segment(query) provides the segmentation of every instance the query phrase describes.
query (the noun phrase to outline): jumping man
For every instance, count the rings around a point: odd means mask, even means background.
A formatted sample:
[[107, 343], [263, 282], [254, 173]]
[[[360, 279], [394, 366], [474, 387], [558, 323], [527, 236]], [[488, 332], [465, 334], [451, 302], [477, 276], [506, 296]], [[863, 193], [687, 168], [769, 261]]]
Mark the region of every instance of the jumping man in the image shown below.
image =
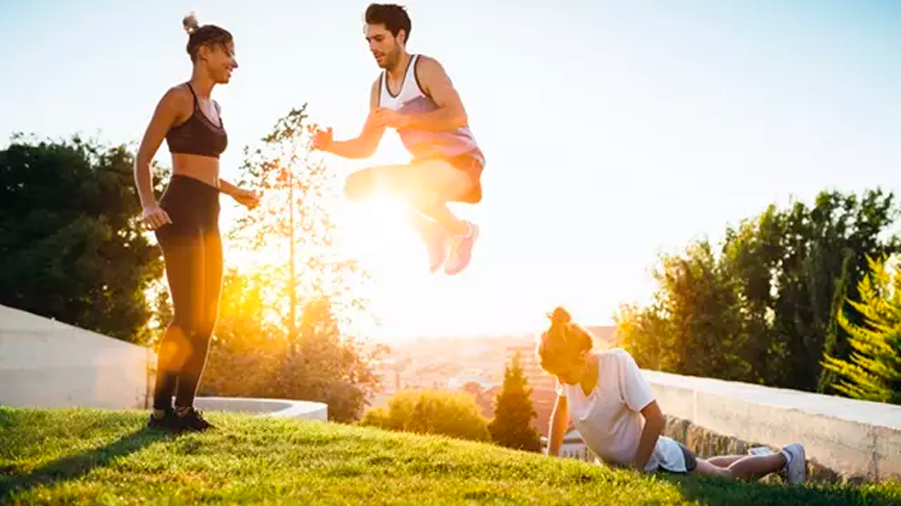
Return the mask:
[[406, 46], [411, 32], [411, 21], [404, 7], [392, 4], [371, 4], [366, 10], [364, 32], [374, 58], [382, 71], [371, 87], [370, 111], [359, 137], [342, 141], [334, 141], [331, 128], [315, 132], [313, 140], [314, 148], [346, 158], [359, 159], [372, 157], [387, 127], [395, 129], [413, 158], [410, 164], [371, 167], [357, 171], [347, 178], [344, 190], [349, 199], [358, 203], [381, 189], [403, 197], [408, 205], [412, 219], [428, 248], [431, 272], [436, 272], [443, 264], [445, 273], [452, 275], [460, 272], [468, 265], [479, 230], [475, 224], [457, 218], [447, 207], [447, 202], [479, 203], [482, 197], [481, 178], [485, 158], [468, 127], [468, 118], [460, 98], [441, 64], [431, 57], [407, 53]]

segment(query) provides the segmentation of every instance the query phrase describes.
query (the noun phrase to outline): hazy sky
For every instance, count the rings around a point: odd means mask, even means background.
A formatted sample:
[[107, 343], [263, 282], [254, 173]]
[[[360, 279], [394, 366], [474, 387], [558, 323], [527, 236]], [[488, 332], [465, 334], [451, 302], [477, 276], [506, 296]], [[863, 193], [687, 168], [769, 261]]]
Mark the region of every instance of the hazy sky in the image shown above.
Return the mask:
[[[408, 50], [435, 56], [445, 66], [465, 102], [473, 130], [489, 161], [484, 174], [484, 202], [460, 211], [483, 227], [471, 268], [455, 278], [427, 275], [424, 251], [398, 224], [366, 222], [365, 209], [348, 206], [341, 216], [354, 223], [347, 243], [369, 260], [379, 282], [374, 309], [385, 319], [387, 334], [446, 334], [529, 330], [543, 324], [543, 314], [562, 302], [586, 323], [608, 324], [619, 303], [646, 299], [653, 288], [649, 272], [658, 252], [679, 249], [694, 237], [718, 238], [726, 226], [792, 196], [807, 200], [824, 188], [857, 191], [877, 185], [898, 191], [901, 173], [901, 1], [852, 0], [580, 1], [536, 2], [463, 0], [406, 2], [414, 23]], [[296, 1], [160, 0], [156, 2], [9, 0], [0, 3], [0, 138], [4, 143], [15, 130], [62, 138], [81, 131], [109, 142], [138, 142], [161, 93], [191, 75], [180, 17], [195, 9], [201, 22], [221, 24], [234, 34], [240, 66], [229, 85], [215, 90], [230, 136], [230, 148], [222, 159], [225, 178], [235, 173], [244, 145], [255, 142], [287, 110], [308, 101], [314, 119], [332, 125], [338, 138], [357, 134], [365, 117], [369, 87], [378, 71], [360, 31], [365, 1], [300, 2]], [[388, 135], [375, 161], [406, 161], [395, 135]], [[367, 162], [333, 162], [340, 175]], [[157, 159], [169, 164], [165, 143]], [[228, 205], [226, 221], [239, 211]]]

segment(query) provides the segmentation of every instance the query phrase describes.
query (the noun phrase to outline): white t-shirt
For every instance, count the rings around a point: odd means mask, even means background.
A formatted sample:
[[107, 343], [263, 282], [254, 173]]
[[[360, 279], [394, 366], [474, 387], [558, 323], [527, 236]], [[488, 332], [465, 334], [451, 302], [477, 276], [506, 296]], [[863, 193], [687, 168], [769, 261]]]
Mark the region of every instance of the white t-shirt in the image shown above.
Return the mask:
[[[568, 411], [574, 426], [588, 447], [605, 462], [627, 465], [633, 461], [639, 444], [645, 417], [639, 412], [654, 400], [653, 392], [641, 373], [632, 356], [622, 348], [615, 348], [598, 353], [598, 378], [594, 389], [586, 396], [580, 384], [570, 385], [557, 381], [557, 395], [567, 398]], [[674, 440], [660, 436], [645, 469], [650, 472], [660, 467], [675, 471], [681, 470], [685, 465], [684, 455]]]

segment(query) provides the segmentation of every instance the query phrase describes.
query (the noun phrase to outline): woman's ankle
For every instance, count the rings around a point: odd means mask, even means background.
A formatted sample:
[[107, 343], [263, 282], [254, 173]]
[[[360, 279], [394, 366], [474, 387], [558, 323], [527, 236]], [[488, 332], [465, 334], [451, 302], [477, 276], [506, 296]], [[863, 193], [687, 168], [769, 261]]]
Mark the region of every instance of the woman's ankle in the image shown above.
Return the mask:
[[189, 414], [193, 411], [193, 406], [176, 406], [174, 409], [176, 416], [181, 417], [187, 416]]

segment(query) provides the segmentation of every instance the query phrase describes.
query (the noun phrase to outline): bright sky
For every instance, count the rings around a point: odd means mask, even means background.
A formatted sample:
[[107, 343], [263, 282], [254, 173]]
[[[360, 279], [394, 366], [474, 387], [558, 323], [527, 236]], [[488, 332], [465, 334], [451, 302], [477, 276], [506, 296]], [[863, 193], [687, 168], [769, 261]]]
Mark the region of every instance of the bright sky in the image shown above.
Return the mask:
[[[697, 236], [719, 237], [726, 226], [792, 196], [807, 200], [824, 188], [857, 191], [877, 185], [896, 192], [901, 184], [901, 2], [868, 0], [582, 1], [537, 2], [412, 0], [407, 3], [413, 22], [409, 51], [432, 55], [444, 64], [464, 100], [474, 132], [487, 156], [484, 203], [460, 211], [483, 227], [471, 268], [454, 278], [428, 275], [424, 249], [399, 224], [370, 222], [365, 209], [349, 206], [341, 213], [347, 247], [363, 256], [379, 280], [373, 308], [386, 324], [376, 335], [444, 335], [530, 331], [544, 324], [544, 313], [562, 302], [584, 323], [607, 324], [620, 302], [646, 300], [654, 287], [649, 272], [658, 252], [678, 249]], [[19, 0], [0, 3], [0, 140], [19, 130], [59, 138], [81, 131], [107, 141], [137, 143], [162, 92], [191, 75], [180, 18], [195, 9], [201, 23], [217, 23], [234, 33], [240, 66], [229, 85], [215, 90], [232, 141], [223, 161], [224, 178], [235, 174], [244, 145], [257, 141], [290, 108], [309, 102], [314, 119], [333, 126], [339, 139], [357, 134], [365, 117], [369, 86], [378, 71], [363, 39], [360, 20], [367, 1], [299, 2], [295, 0], [159, 0], [155, 2]], [[395, 135], [387, 136], [374, 162], [407, 161]], [[333, 162], [341, 176], [365, 162]], [[228, 204], [224, 219], [233, 219], [238, 210]], [[165, 143], [157, 159], [169, 165]]]

